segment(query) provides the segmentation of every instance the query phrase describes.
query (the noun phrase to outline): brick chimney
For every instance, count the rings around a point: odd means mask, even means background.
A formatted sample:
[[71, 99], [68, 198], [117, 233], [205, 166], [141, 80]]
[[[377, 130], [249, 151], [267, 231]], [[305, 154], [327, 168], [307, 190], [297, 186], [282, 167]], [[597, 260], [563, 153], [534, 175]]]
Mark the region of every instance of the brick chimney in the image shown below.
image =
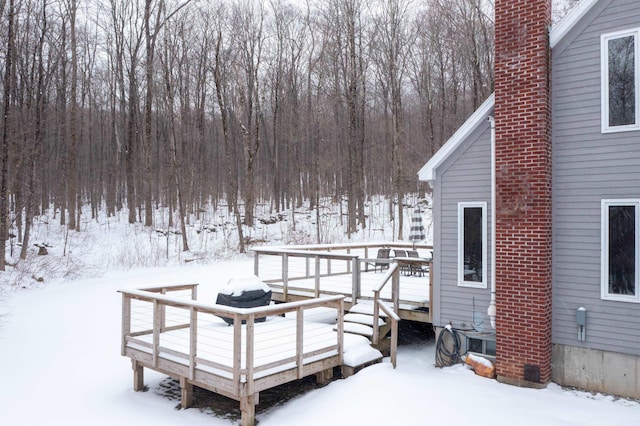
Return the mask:
[[496, 363], [498, 380], [516, 385], [540, 387], [551, 381], [551, 257], [552, 247], [551, 198], [551, 137], [550, 52], [548, 34], [551, 18], [551, 0], [495, 0], [495, 114], [496, 136], [496, 250], [495, 257], [496, 279]]

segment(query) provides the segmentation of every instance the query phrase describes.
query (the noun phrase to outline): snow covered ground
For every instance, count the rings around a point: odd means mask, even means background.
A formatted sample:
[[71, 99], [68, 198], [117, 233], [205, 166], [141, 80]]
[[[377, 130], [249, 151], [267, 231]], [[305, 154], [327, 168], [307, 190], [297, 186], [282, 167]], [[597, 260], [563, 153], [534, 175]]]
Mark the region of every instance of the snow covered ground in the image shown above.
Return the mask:
[[[162, 384], [167, 377], [145, 369], [145, 382], [150, 391], [135, 393], [132, 389], [132, 374], [129, 359], [120, 356], [120, 332], [121, 298], [116, 290], [161, 283], [200, 282], [199, 297], [212, 299], [229, 278], [252, 271], [251, 257], [238, 257], [226, 261], [166, 267], [155, 267], [119, 272], [110, 272], [100, 277], [70, 280], [64, 278], [23, 289], [11, 286], [0, 303], [0, 425], [34, 426], [47, 425], [174, 425], [181, 424], [214, 426], [237, 424], [237, 420], [206, 410], [176, 410], [177, 401], [163, 396]], [[543, 390], [521, 389], [479, 377], [463, 365], [439, 370], [434, 367], [434, 341], [423, 341], [400, 347], [397, 370], [388, 362], [370, 367], [345, 380], [337, 380], [324, 387], [311, 390], [266, 411], [258, 410], [259, 426], [360, 424], [373, 425], [434, 425], [457, 424], [502, 425], [630, 425], [640, 422], [640, 404], [634, 401], [562, 389], [553, 383]]]
[[[68, 232], [57, 224], [54, 216], [42, 217], [34, 225], [32, 243], [46, 244], [50, 255], [36, 256], [37, 247], [29, 247], [28, 259], [0, 273], [0, 426], [171, 425], [237, 425], [238, 404], [234, 402], [204, 409], [176, 410], [179, 400], [172, 396], [167, 377], [146, 369], [147, 392], [134, 392], [130, 359], [120, 356], [121, 297], [117, 290], [169, 283], [199, 283], [199, 300], [212, 300], [230, 278], [249, 275], [253, 269], [252, 256], [234, 255], [235, 231], [228, 218], [219, 212], [205, 214], [188, 228], [191, 251], [182, 253], [179, 236], [170, 231], [160, 209], [157, 221], [160, 232], [126, 223], [126, 210], [115, 217], [82, 221], [81, 232]], [[259, 426], [363, 424], [370, 425], [432, 425], [459, 424], [496, 425], [629, 425], [640, 422], [639, 402], [562, 389], [552, 384], [543, 390], [520, 389], [476, 376], [467, 367], [434, 368], [434, 342], [426, 340], [399, 347], [398, 366], [394, 371], [389, 362], [369, 367], [346, 380], [337, 380], [324, 387], [309, 386], [292, 399], [284, 396], [266, 410], [264, 404], [257, 407]], [[272, 245], [314, 243], [316, 230], [320, 227], [324, 242], [342, 242], [346, 239], [336, 207], [323, 206], [321, 225], [316, 228], [314, 212], [285, 213], [285, 220], [244, 230], [245, 235]], [[376, 198], [369, 203], [369, 228], [351, 237], [352, 241], [392, 240], [397, 233], [387, 215], [387, 203]], [[424, 215], [428, 241], [431, 234], [431, 219], [429, 210]], [[405, 237], [409, 231], [411, 209], [405, 209]], [[15, 259], [20, 248], [16, 246], [12, 252]]]

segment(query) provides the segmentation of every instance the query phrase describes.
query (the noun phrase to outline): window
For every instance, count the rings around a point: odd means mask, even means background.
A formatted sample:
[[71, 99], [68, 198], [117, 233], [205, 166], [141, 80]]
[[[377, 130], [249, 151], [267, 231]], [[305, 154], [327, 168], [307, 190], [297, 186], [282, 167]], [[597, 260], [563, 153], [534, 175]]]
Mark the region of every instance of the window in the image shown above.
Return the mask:
[[601, 268], [602, 274], [601, 295], [602, 299], [635, 302], [640, 302], [639, 273], [638, 269], [640, 249], [638, 228], [639, 222], [640, 200], [602, 200], [602, 263]]
[[611, 132], [635, 130], [640, 129], [640, 94], [638, 83], [640, 74], [638, 49], [639, 29], [635, 29], [603, 35], [601, 39], [602, 94], [602, 132]]
[[467, 336], [467, 347], [466, 345], [467, 352], [471, 352], [489, 356], [493, 358], [496, 356], [496, 346], [495, 335], [486, 335], [481, 337], [478, 334], [478, 338]]
[[486, 212], [487, 206], [487, 202], [478, 202], [474, 203], [458, 203], [458, 285], [462, 286], [482, 288], [487, 288], [487, 217]]

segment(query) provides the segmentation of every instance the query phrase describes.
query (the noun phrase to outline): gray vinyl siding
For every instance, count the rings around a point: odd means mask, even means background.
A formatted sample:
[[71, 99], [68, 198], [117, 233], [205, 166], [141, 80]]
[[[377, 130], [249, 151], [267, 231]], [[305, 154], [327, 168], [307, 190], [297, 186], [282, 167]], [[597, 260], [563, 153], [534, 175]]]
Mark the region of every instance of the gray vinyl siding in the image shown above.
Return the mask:
[[[640, 131], [601, 134], [600, 35], [616, 31], [640, 27], [640, 1], [600, 1], [583, 20], [554, 50], [552, 56], [553, 147], [553, 343], [640, 355], [640, 303], [601, 301], [601, 199], [640, 198]], [[586, 342], [577, 342], [576, 309], [582, 306], [587, 310]]]
[[[451, 323], [457, 328], [470, 328], [472, 323], [474, 302], [476, 312], [483, 315], [484, 327], [489, 327], [489, 320], [486, 313], [490, 298], [490, 282], [485, 290], [457, 286], [458, 208], [458, 202], [487, 202], [487, 214], [488, 234], [491, 235], [490, 222], [491, 206], [490, 163], [490, 126], [485, 120], [438, 169], [434, 196], [436, 217], [435, 229], [439, 229], [434, 242], [435, 255], [437, 256], [434, 280], [434, 325], [441, 326]], [[488, 253], [487, 270], [490, 277], [491, 253]]]

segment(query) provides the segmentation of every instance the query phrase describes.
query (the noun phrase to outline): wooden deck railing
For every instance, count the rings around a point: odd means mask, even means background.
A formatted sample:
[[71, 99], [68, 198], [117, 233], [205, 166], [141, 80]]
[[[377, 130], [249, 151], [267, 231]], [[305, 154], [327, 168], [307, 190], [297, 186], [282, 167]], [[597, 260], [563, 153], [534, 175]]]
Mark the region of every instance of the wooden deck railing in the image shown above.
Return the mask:
[[[251, 249], [255, 253], [254, 262], [254, 274], [275, 289], [281, 289], [283, 300], [296, 299], [292, 296], [300, 294], [308, 295], [312, 292], [315, 298], [321, 295], [343, 294], [349, 303], [355, 303], [360, 299], [373, 300], [372, 294], [363, 294], [361, 275], [369, 270], [369, 266], [380, 260], [369, 256], [370, 253], [375, 255], [378, 248], [413, 248], [423, 250], [433, 250], [431, 245], [400, 243], [382, 243], [359, 244], [325, 245], [284, 247], [260, 247]], [[395, 311], [398, 312], [399, 305], [431, 308], [422, 303], [411, 300], [400, 300], [399, 283], [391, 288], [391, 298], [386, 301], [393, 301]], [[331, 279], [341, 275], [351, 275], [351, 288], [346, 292], [344, 288], [340, 291], [333, 289]], [[310, 280], [314, 281], [313, 290], [308, 286], [296, 285], [296, 281]], [[431, 262], [421, 259], [412, 259], [411, 262], [430, 266]], [[425, 299], [431, 300], [431, 289]], [[268, 257], [271, 262], [263, 262]], [[429, 285], [431, 282], [431, 274], [429, 274]], [[274, 257], [280, 262], [273, 262]], [[275, 264], [275, 268], [267, 269]], [[388, 263], [394, 263], [391, 258]]]
[[[283, 293], [286, 301], [290, 289], [297, 290], [294, 285], [290, 285], [291, 281], [314, 278], [315, 282], [314, 293], [316, 298], [323, 294], [331, 294], [321, 288], [321, 278], [326, 277], [349, 274], [355, 271], [352, 278], [352, 289], [351, 296], [355, 301], [360, 294], [359, 283], [360, 260], [358, 255], [323, 252], [308, 250], [298, 250], [278, 248], [255, 248], [254, 269], [254, 275], [261, 277], [267, 284], [282, 283]], [[275, 256], [281, 258], [281, 270], [276, 272], [276, 277], [264, 277], [260, 268], [260, 258], [266, 256]], [[292, 268], [290, 264], [293, 259], [303, 260], [304, 268]], [[291, 271], [301, 269], [305, 271], [294, 276], [291, 275]]]
[[[342, 365], [344, 348], [343, 335], [343, 296], [335, 296], [256, 308], [243, 309], [199, 302], [195, 300], [197, 284], [167, 286], [138, 290], [121, 290], [123, 299], [122, 320], [122, 355], [132, 357], [134, 372], [134, 390], [143, 390], [143, 366], [175, 376], [179, 376], [182, 390], [182, 403], [185, 408], [191, 405], [192, 388], [194, 384], [240, 401], [242, 412], [242, 424], [253, 424], [258, 392], [282, 383]], [[255, 343], [262, 330], [256, 319], [271, 316], [281, 316], [292, 312], [296, 313], [295, 328], [295, 355], [258, 365], [255, 361]], [[233, 319], [232, 348], [231, 366], [202, 358], [199, 342], [199, 317], [206, 314]], [[319, 307], [327, 307], [337, 309], [337, 332], [334, 342], [308, 352], [304, 350], [305, 337], [304, 326], [305, 311]], [[188, 342], [181, 351], [161, 346], [161, 337], [164, 332], [188, 329]], [[188, 293], [186, 298], [172, 297], [168, 295], [180, 291]]]
[[[397, 351], [397, 346], [398, 324], [400, 318], [397, 313], [399, 308], [399, 303], [398, 294], [400, 266], [395, 262], [390, 267], [378, 285], [374, 290], [373, 319], [373, 324], [379, 324], [380, 310], [383, 311], [391, 322], [391, 335], [390, 354], [391, 362], [394, 368], [396, 367]], [[391, 279], [392, 285], [392, 298], [393, 308], [391, 308], [381, 299], [380, 294], [382, 290]], [[377, 345], [379, 340], [379, 327], [373, 326], [372, 344]]]

